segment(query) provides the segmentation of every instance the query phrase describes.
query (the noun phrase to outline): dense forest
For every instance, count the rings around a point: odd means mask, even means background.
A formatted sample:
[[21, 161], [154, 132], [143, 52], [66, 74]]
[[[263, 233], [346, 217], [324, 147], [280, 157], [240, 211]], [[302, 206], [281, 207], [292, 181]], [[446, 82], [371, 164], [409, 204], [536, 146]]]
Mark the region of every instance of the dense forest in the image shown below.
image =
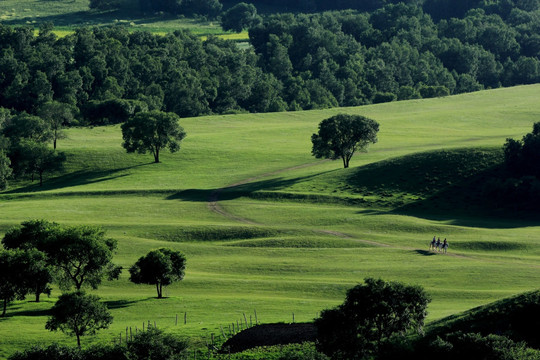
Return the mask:
[[51, 25], [42, 25], [37, 36], [31, 28], [0, 27], [0, 107], [36, 114], [42, 104], [52, 100], [72, 105], [84, 123], [122, 122], [137, 109], [164, 110], [187, 116], [240, 111], [259, 112], [310, 109], [338, 106], [350, 106], [404, 99], [440, 96], [497, 87], [538, 82], [540, 78], [540, 10], [527, 10], [514, 7], [509, 13], [488, 11], [480, 8], [468, 11], [463, 18], [436, 21], [419, 6], [400, 3], [387, 5], [372, 12], [341, 11], [310, 14], [276, 14], [265, 17], [262, 23], [249, 29], [251, 48], [243, 51], [235, 43], [212, 37], [204, 42], [185, 30], [162, 36], [142, 32], [131, 33], [122, 27], [104, 28], [80, 28], [75, 34], [59, 39], [51, 31]]

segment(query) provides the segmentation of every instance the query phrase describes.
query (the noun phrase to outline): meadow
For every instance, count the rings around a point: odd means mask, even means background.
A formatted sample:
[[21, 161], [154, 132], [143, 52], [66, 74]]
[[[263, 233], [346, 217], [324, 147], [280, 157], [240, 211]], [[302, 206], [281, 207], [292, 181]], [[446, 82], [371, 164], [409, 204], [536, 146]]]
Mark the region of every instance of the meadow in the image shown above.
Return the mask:
[[41, 23], [52, 22], [55, 26], [54, 33], [60, 37], [73, 33], [76, 28], [83, 26], [125, 26], [134, 31], [146, 31], [163, 35], [181, 29], [187, 29], [199, 36], [218, 35], [224, 38], [237, 41], [247, 41], [248, 37], [247, 31], [238, 34], [223, 31], [218, 21], [214, 21], [203, 18], [189, 18], [182, 16], [174, 16], [161, 13], [154, 13], [144, 14], [131, 8], [107, 11], [98, 11], [89, 9], [87, 0], [5, 0], [0, 2], [0, 23], [5, 25], [22, 26], [26, 25], [38, 28]]
[[[93, 337], [82, 338], [83, 345], [95, 342], [111, 342], [128, 327], [139, 328], [148, 321], [169, 332], [201, 342], [239, 320], [256, 314], [261, 323], [293, 321], [311, 321], [321, 310], [342, 303], [346, 290], [370, 276], [422, 285], [433, 298], [429, 308], [428, 322], [538, 287], [540, 280], [540, 220], [512, 213], [492, 213], [477, 206], [478, 195], [468, 186], [500, 162], [505, 138], [520, 138], [531, 129], [540, 112], [540, 85], [492, 90], [444, 98], [395, 102], [361, 107], [282, 113], [226, 115], [181, 119], [187, 135], [178, 154], [163, 154], [159, 164], [154, 164], [151, 155], [125, 154], [119, 126], [67, 129], [67, 139], [59, 141], [58, 148], [69, 155], [65, 171], [48, 177], [41, 188], [30, 181], [11, 182], [11, 188], [0, 194], [0, 232], [29, 219], [43, 218], [65, 224], [89, 224], [102, 226], [120, 245], [114, 261], [125, 268], [119, 281], [106, 282], [95, 292], [108, 304], [115, 319], [110, 328]], [[310, 137], [320, 121], [337, 113], [362, 114], [380, 122], [379, 140], [368, 152], [354, 155], [349, 169], [343, 169], [340, 161], [319, 160], [312, 157]], [[59, 342], [74, 345], [75, 340], [60, 333], [52, 333], [44, 329], [48, 311], [60, 293], [55, 287], [52, 296], [37, 304], [31, 300], [14, 302], [8, 309], [8, 317], [0, 319], [0, 358], [37, 343]], [[188, 258], [185, 280], [166, 288], [166, 299], [157, 300], [154, 287], [129, 283], [127, 268], [145, 253], [160, 246], [182, 250]], [[428, 244], [433, 235], [449, 239], [450, 247], [448, 255], [428, 253]]]

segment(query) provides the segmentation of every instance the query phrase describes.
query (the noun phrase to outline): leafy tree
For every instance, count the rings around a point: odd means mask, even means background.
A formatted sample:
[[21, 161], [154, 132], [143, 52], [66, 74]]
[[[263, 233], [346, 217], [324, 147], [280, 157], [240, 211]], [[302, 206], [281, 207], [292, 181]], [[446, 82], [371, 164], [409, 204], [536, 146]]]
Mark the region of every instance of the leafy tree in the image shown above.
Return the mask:
[[63, 289], [68, 289], [74, 286], [78, 291], [87, 284], [95, 289], [101, 283], [102, 279], [106, 277], [110, 280], [118, 278], [122, 269], [112, 263], [113, 254], [117, 246], [117, 241], [105, 237], [105, 231], [99, 227], [85, 226], [61, 226], [56, 223], [43, 220], [31, 220], [22, 223], [21, 226], [9, 229], [2, 240], [2, 245], [9, 249], [37, 249], [47, 254], [47, 262], [55, 268], [56, 277]]
[[348, 168], [350, 160], [356, 151], [365, 151], [369, 143], [377, 143], [377, 133], [379, 129], [379, 124], [374, 120], [358, 115], [339, 114], [324, 120], [319, 125], [319, 132], [312, 135], [311, 140], [313, 145], [312, 150], [312, 154], [318, 158], [342, 159], [344, 168]]
[[45, 220], [29, 220], [21, 223], [21, 226], [13, 227], [7, 230], [2, 241], [3, 247], [7, 249], [28, 249], [35, 248], [44, 252], [47, 239], [53, 233], [58, 230], [60, 226], [56, 223]]
[[206, 16], [210, 18], [214, 18], [221, 12], [223, 5], [217, 0], [183, 0], [183, 1], [180, 7], [180, 12], [190, 15], [194, 14]]
[[505, 162], [508, 169], [516, 176], [531, 175], [540, 178], [540, 122], [538, 122], [533, 125], [533, 131], [525, 135], [521, 140], [507, 139], [507, 140], [504, 146]]
[[78, 291], [73, 293], [62, 294], [51, 310], [51, 316], [46, 323], [45, 328], [51, 331], [55, 331], [59, 330], [71, 336], [75, 335], [77, 339], [77, 344], [80, 349], [80, 337], [86, 335], [94, 335], [98, 330], [107, 328], [111, 324], [113, 319], [105, 304], [99, 302], [99, 297], [92, 295], [88, 295], [83, 292]]
[[5, 123], [2, 131], [3, 135], [14, 143], [22, 139], [30, 140], [35, 142], [42, 143], [46, 142], [52, 139], [52, 133], [49, 125], [43, 118], [25, 113], [22, 113], [13, 117]]
[[256, 7], [252, 4], [248, 4], [244, 2], [240, 2], [235, 5], [226, 11], [221, 15], [221, 25], [224, 30], [232, 30], [238, 33], [245, 29], [253, 27], [261, 23], [262, 19], [257, 13]]
[[10, 160], [5, 154], [3, 150], [0, 150], [0, 191], [3, 190], [7, 189], [8, 185], [8, 180], [12, 173], [12, 170], [10, 166], [11, 164]]
[[46, 249], [47, 239], [59, 229], [59, 225], [55, 223], [44, 220], [31, 220], [22, 222], [20, 226], [13, 227], [7, 230], [2, 240], [2, 244], [5, 249], [18, 249], [30, 251], [34, 250], [38, 252], [27, 268], [30, 273], [26, 276], [30, 291], [34, 292], [36, 298], [36, 302], [39, 302], [40, 294], [45, 293], [50, 294], [50, 282], [52, 282], [52, 275], [53, 269], [51, 269], [49, 261], [45, 253]]
[[87, 285], [95, 289], [105, 277], [109, 280], [118, 279], [122, 268], [112, 263], [112, 258], [117, 246], [116, 240], [105, 237], [105, 231], [99, 227], [85, 226], [71, 226], [58, 228], [47, 238], [44, 251], [48, 254], [51, 264], [56, 268], [58, 280], [62, 289], [70, 289], [73, 285], [77, 291]]
[[163, 286], [169, 285], [175, 281], [183, 280], [186, 260], [185, 256], [181, 252], [172, 250], [167, 248], [160, 248], [160, 249], [152, 251], [142, 257], [129, 269], [131, 281], [137, 284], [145, 284], [156, 285], [157, 294], [159, 299], [163, 297]]
[[70, 124], [73, 120], [73, 113], [72, 108], [69, 104], [61, 103], [56, 101], [52, 101], [44, 104], [38, 109], [38, 113], [42, 119], [48, 122], [50, 128], [52, 132], [53, 142], [53, 148], [56, 149], [57, 145], [57, 140], [64, 137], [62, 130], [63, 127]]
[[[32, 173], [32, 181], [34, 174], [37, 174], [39, 178], [39, 186], [42, 186], [43, 182], [43, 176], [45, 172], [51, 172], [60, 170], [63, 168], [63, 164], [66, 160], [66, 155], [62, 152], [56, 152], [43, 143], [39, 143], [23, 140], [17, 146], [18, 152], [20, 155], [16, 161], [20, 161], [26, 169], [26, 172]], [[20, 172], [20, 164], [17, 165]]]
[[2, 318], [6, 315], [7, 304], [16, 299], [23, 300], [28, 291], [27, 283], [25, 281], [25, 267], [28, 263], [27, 258], [27, 253], [22, 250], [0, 250], [0, 298], [3, 302]]
[[358, 285], [348, 291], [344, 303], [334, 309], [324, 310], [315, 322], [318, 332], [318, 345], [319, 350], [335, 359], [359, 359], [370, 358], [377, 353], [382, 342], [390, 338], [392, 334], [403, 332], [413, 329], [421, 330], [426, 314], [426, 309], [430, 298], [420, 286], [410, 286], [395, 282], [386, 282], [380, 279], [366, 278], [364, 284]]
[[42, 293], [50, 295], [51, 291], [50, 283], [52, 282], [52, 274], [53, 270], [48, 263], [46, 254], [36, 249], [29, 249], [25, 251], [24, 262], [24, 270], [20, 274], [23, 281], [28, 292], [34, 294], [36, 303], [40, 301], [40, 296]]
[[153, 154], [155, 163], [159, 163], [159, 154], [162, 149], [167, 148], [174, 153], [180, 149], [180, 142], [186, 135], [182, 127], [178, 124], [179, 118], [176, 114], [157, 111], [152, 111], [148, 112], [142, 112], [137, 114], [122, 125], [123, 143], [123, 147], [129, 152], [145, 153], [149, 151]]

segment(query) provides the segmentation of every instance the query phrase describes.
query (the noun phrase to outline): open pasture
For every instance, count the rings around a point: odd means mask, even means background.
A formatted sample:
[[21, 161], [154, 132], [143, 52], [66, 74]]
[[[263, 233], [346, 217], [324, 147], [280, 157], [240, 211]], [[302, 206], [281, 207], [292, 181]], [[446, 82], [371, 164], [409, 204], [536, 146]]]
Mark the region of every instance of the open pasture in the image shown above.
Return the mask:
[[[95, 293], [108, 303], [114, 317], [112, 326], [95, 337], [83, 338], [83, 344], [111, 341], [128, 327], [141, 328], [143, 322], [151, 321], [170, 332], [199, 339], [220, 333], [232, 323], [257, 313], [259, 322], [283, 322], [312, 320], [322, 309], [342, 303], [346, 290], [369, 276], [421, 285], [431, 294], [428, 322], [517, 293], [535, 289], [540, 282], [540, 220], [532, 218], [490, 216], [467, 203], [478, 198], [463, 186], [501, 161], [501, 147], [507, 137], [520, 138], [538, 121], [540, 85], [488, 91], [438, 99], [398, 102], [361, 107], [285, 113], [231, 115], [181, 119], [187, 135], [178, 154], [163, 154], [162, 163], [153, 164], [151, 155], [126, 154], [121, 147], [121, 135], [119, 126], [68, 129], [68, 138], [59, 142], [58, 149], [67, 153], [69, 161], [64, 172], [46, 180], [42, 188], [28, 181], [12, 183], [10, 189], [0, 194], [0, 232], [27, 219], [42, 218], [65, 224], [89, 224], [102, 226], [120, 243], [115, 262], [125, 267], [120, 280], [103, 284]], [[368, 116], [380, 122], [379, 142], [371, 147], [368, 153], [354, 155], [349, 169], [342, 169], [341, 161], [317, 160], [310, 155], [310, 137], [321, 120], [341, 112]], [[51, 298], [37, 304], [29, 300], [11, 304], [6, 318], [0, 319], [0, 359], [31, 344], [57, 342], [74, 344], [74, 339], [44, 329], [47, 312], [60, 292], [55, 288]], [[148, 251], [163, 246], [185, 251], [188, 260], [185, 280], [166, 288], [166, 299], [156, 300], [154, 287], [129, 283], [127, 268]], [[451, 246], [447, 255], [429, 253], [427, 244], [434, 235], [448, 238]], [[456, 197], [456, 188], [461, 189], [462, 197]]]
[[0, 24], [21, 26], [28, 25], [38, 28], [41, 23], [52, 22], [55, 26], [54, 32], [61, 37], [74, 31], [77, 27], [86, 26], [126, 26], [133, 31], [144, 30], [159, 34], [163, 34], [182, 29], [188, 29], [195, 34], [203, 36], [212, 35], [221, 35], [226, 38], [237, 40], [248, 40], [247, 31], [239, 34], [226, 32], [222, 30], [218, 21], [211, 21], [180, 16], [172, 16], [160, 13], [150, 14], [143, 14], [136, 10], [136, 4], [131, 8], [112, 11], [102, 11], [90, 10], [88, 6], [88, 0], [5, 0], [0, 2]]

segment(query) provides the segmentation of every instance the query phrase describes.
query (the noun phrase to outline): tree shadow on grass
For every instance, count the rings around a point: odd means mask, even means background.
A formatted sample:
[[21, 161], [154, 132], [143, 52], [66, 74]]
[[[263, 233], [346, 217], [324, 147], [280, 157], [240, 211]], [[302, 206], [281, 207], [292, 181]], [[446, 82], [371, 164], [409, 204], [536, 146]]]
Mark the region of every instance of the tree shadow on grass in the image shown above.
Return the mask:
[[68, 187], [73, 187], [98, 183], [128, 176], [130, 174], [122, 174], [122, 172], [139, 167], [154, 164], [154, 162], [142, 164], [120, 168], [104, 170], [80, 170], [45, 180], [42, 186], [39, 186], [39, 182], [4, 192], [1, 194], [15, 194], [56, 190]]
[[387, 160], [352, 169], [346, 176], [344, 180], [348, 188], [365, 198], [365, 206], [378, 208], [377, 212], [367, 213], [365, 209], [358, 212], [373, 215], [391, 214], [412, 216], [459, 226], [487, 228], [515, 228], [527, 226], [538, 226], [540, 222], [538, 213], [534, 214], [524, 211], [520, 213], [515, 209], [511, 211], [507, 208], [497, 208], [485, 193], [485, 184], [492, 179], [501, 176], [503, 170], [501, 149], [491, 149], [465, 148], [417, 153]]
[[437, 254], [431, 251], [416, 249], [418, 250], [414, 250], [415, 253], [420, 254], [418, 255], [429, 256], [435, 255]]
[[154, 299], [149, 297], [149, 298], [144, 299], [132, 300], [116, 300], [106, 301], [104, 302], [108, 309], [118, 309], [125, 308], [137, 303], [147, 301], [152, 299]]
[[319, 175], [320, 174], [306, 176], [289, 179], [277, 178], [265, 180], [261, 180], [222, 188], [205, 190], [201, 189], [189, 189], [174, 194], [167, 197], [168, 200], [173, 200], [192, 201], [196, 202], [233, 200], [242, 197], [262, 198], [285, 199], [294, 199], [295, 194], [283, 192], [269, 193], [261, 193], [263, 192], [278, 191], [289, 187], [300, 182], [306, 181]]
[[26, 309], [22, 310], [22, 306], [18, 305], [8, 306], [7, 311], [5, 317], [0, 317], [0, 322], [6, 320], [10, 318], [19, 316], [34, 317], [41, 317], [50, 315], [50, 308], [46, 309]]

